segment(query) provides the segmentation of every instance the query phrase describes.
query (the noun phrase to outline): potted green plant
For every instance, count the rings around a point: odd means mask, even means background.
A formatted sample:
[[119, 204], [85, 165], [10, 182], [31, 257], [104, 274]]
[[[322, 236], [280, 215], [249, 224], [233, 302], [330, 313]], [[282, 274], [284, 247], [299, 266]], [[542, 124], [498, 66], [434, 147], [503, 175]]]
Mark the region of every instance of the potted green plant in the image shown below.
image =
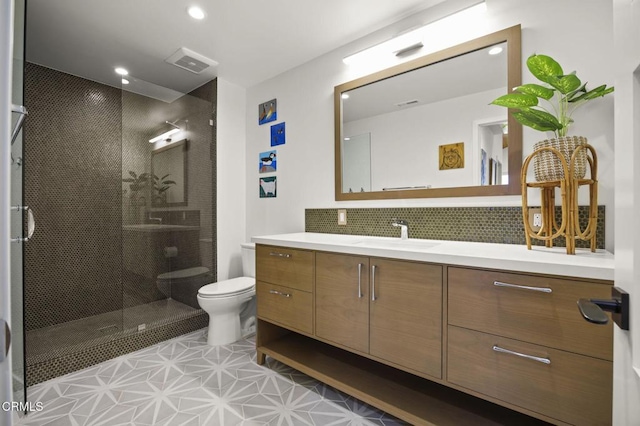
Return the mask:
[[[521, 124], [543, 132], [554, 132], [555, 138], [538, 142], [534, 146], [534, 151], [543, 147], [553, 147], [563, 154], [568, 162], [576, 147], [587, 143], [586, 138], [579, 136], [567, 136], [568, 129], [574, 122], [572, 116], [576, 109], [589, 101], [607, 95], [615, 90], [603, 84], [589, 91], [574, 72], [565, 74], [559, 63], [549, 56], [533, 54], [527, 60], [527, 67], [533, 76], [544, 84], [527, 84], [516, 87], [513, 93], [504, 95], [494, 100], [491, 104], [515, 109], [512, 115]], [[547, 150], [534, 158], [534, 168], [537, 181], [556, 180], [562, 178], [564, 174], [557, 158]], [[582, 149], [578, 154], [575, 166], [575, 177], [582, 178], [586, 171], [586, 150]]]
[[159, 203], [167, 203], [167, 196], [166, 191], [171, 188], [171, 185], [175, 185], [176, 183], [175, 181], [166, 179], [171, 175], [169, 174], [159, 178], [155, 175], [152, 176], [153, 180], [153, 188], [155, 192], [154, 195], [154, 200]]
[[176, 181], [166, 179], [170, 176], [170, 173], [160, 178], [153, 174], [146, 172], [141, 173], [139, 175], [132, 171], [128, 171], [131, 177], [121, 179], [124, 182], [129, 183], [132, 198], [137, 198], [139, 193], [151, 189], [153, 193], [153, 200], [157, 203], [162, 203], [166, 202], [166, 192], [171, 186], [176, 184]]
[[139, 175], [132, 171], [128, 172], [131, 177], [127, 178], [123, 178], [122, 181], [129, 184], [129, 188], [132, 193], [148, 188], [150, 174], [146, 172], [142, 173]]

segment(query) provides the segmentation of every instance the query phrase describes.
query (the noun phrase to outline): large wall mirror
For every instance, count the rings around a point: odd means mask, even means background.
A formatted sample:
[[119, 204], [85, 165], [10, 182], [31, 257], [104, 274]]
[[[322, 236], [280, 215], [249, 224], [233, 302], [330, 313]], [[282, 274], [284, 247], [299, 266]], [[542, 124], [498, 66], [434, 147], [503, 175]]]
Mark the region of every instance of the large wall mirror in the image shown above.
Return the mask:
[[520, 194], [520, 171], [522, 163], [522, 128], [503, 107], [489, 105], [492, 100], [521, 84], [521, 29], [518, 25], [396, 66], [335, 87], [335, 181], [336, 201], [353, 200], [512, 195]]
[[185, 139], [152, 151], [152, 178], [154, 179], [152, 193], [152, 207], [169, 207], [186, 206], [188, 202], [187, 181], [187, 157], [188, 141]]

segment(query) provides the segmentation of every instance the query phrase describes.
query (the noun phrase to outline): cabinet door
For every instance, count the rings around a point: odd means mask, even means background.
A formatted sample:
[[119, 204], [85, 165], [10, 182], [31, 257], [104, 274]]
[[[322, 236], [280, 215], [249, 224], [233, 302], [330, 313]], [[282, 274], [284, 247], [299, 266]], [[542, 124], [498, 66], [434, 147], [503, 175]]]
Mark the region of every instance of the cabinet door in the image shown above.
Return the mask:
[[369, 261], [367, 257], [325, 253], [316, 253], [316, 291], [315, 295], [316, 317], [316, 336], [355, 350], [367, 353], [369, 349]]
[[313, 287], [314, 269], [314, 252], [306, 250], [294, 249], [286, 247], [267, 246], [259, 244], [256, 247], [256, 280], [284, 286], [308, 292], [312, 292]]
[[371, 258], [370, 271], [371, 275], [370, 340], [370, 354], [404, 367], [436, 377], [442, 378], [442, 267], [437, 265]]
[[257, 281], [257, 317], [293, 330], [296, 330], [311, 334], [313, 332], [312, 293], [301, 291], [287, 287], [279, 286], [273, 284]]

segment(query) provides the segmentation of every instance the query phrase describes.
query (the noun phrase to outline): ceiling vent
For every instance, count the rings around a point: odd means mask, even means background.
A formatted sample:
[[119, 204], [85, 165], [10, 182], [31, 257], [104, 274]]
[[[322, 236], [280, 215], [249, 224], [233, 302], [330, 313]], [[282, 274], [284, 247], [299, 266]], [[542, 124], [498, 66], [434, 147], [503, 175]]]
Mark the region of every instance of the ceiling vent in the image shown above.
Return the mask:
[[199, 74], [209, 68], [213, 68], [217, 67], [218, 63], [211, 59], [183, 47], [179, 49], [173, 54], [165, 60], [167, 62], [181, 68], [196, 74]]

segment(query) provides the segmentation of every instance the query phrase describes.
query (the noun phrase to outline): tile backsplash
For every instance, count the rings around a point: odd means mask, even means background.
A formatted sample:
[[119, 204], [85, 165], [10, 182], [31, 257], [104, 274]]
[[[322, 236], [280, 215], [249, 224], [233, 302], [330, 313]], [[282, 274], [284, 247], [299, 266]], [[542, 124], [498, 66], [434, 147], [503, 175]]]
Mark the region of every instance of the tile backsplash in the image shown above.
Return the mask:
[[[393, 237], [400, 237], [400, 228], [390, 226], [392, 218], [405, 219], [409, 224], [409, 238], [515, 244], [526, 244], [521, 207], [449, 207], [443, 208], [414, 207], [410, 208], [357, 208], [347, 209], [347, 225], [338, 225], [338, 209], [305, 209], [305, 231], [310, 232]], [[598, 248], [605, 248], [604, 222], [605, 216], [605, 206], [599, 206], [596, 242]], [[584, 229], [588, 220], [588, 207], [582, 205], [579, 209], [580, 225]], [[559, 238], [553, 241], [555, 246], [565, 246], [564, 238]], [[589, 247], [588, 242], [580, 240], [576, 242], [576, 247]], [[534, 245], [544, 245], [544, 241], [532, 240]], [[556, 221], [560, 222], [560, 210], [556, 209]]]

